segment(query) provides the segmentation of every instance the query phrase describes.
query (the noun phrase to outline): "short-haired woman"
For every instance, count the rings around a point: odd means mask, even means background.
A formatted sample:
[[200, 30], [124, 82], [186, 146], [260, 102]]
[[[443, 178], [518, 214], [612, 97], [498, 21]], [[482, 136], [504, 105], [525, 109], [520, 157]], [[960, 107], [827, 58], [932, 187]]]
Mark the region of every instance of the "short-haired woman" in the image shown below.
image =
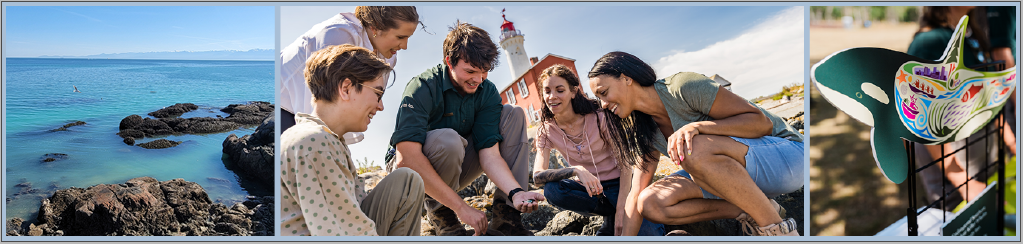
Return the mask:
[[363, 180], [358, 177], [357, 168], [352, 160], [345, 140], [340, 134], [365, 131], [376, 112], [384, 110], [381, 99], [386, 88], [384, 74], [392, 69], [387, 63], [365, 48], [346, 44], [328, 47], [314, 53], [310, 58], [305, 71], [306, 82], [312, 94], [313, 106], [311, 114], [299, 113], [295, 116], [297, 124], [281, 134], [281, 214], [282, 218], [281, 229], [284, 235], [326, 235], [330, 236], [367, 235], [396, 235], [400, 236], [419, 235], [420, 231], [419, 219], [422, 214], [425, 192], [421, 177], [414, 171], [407, 168], [396, 169], [380, 181], [368, 194]]

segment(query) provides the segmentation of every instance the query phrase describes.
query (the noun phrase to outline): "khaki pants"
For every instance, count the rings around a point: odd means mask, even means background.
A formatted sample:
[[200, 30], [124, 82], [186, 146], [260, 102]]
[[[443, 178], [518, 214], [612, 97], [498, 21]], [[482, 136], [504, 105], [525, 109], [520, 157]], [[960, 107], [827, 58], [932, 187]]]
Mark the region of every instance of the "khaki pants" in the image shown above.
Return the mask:
[[377, 234], [381, 236], [419, 236], [421, 231], [420, 217], [423, 213], [423, 205], [425, 194], [425, 189], [422, 179], [418, 173], [405, 167], [394, 170], [379, 182], [362, 201], [361, 208], [366, 215], [376, 223]]
[[[439, 175], [450, 188], [456, 192], [465, 188], [483, 173], [478, 153], [474, 148], [472, 138], [467, 139], [462, 137], [452, 129], [447, 128], [432, 130], [427, 133], [426, 142], [423, 146], [423, 152]], [[527, 189], [529, 172], [528, 163], [526, 125], [525, 114], [521, 107], [506, 104], [503, 107], [499, 124], [499, 130], [504, 140], [498, 144], [500, 153], [521, 188]], [[507, 199], [506, 192], [513, 189], [501, 189], [495, 193], [495, 202], [503, 201], [510, 206], [514, 206], [511, 200]], [[426, 208], [431, 211], [443, 206], [438, 202], [427, 196], [426, 203]]]

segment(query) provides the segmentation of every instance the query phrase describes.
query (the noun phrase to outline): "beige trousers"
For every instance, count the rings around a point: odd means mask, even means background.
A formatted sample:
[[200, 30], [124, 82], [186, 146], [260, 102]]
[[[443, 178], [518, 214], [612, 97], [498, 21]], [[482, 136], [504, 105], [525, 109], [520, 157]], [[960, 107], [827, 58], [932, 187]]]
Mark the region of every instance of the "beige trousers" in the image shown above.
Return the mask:
[[[474, 150], [472, 138], [467, 139], [462, 137], [452, 129], [447, 128], [432, 130], [427, 133], [426, 142], [423, 146], [423, 152], [445, 183], [457, 192], [465, 188], [483, 173], [479, 158], [478, 152]], [[527, 189], [529, 172], [528, 163], [528, 151], [525, 114], [521, 107], [506, 104], [503, 107], [499, 124], [499, 132], [504, 139], [499, 144], [500, 154], [507, 164], [520, 188]], [[495, 202], [503, 201], [510, 206], [514, 206], [506, 196], [506, 192], [513, 189], [501, 189], [495, 193]], [[432, 211], [443, 205], [427, 196], [426, 208]]]
[[381, 236], [419, 236], [421, 231], [420, 217], [422, 216], [425, 193], [425, 189], [421, 176], [416, 172], [408, 168], [403, 167], [392, 171], [377, 184], [362, 201], [361, 208], [366, 215], [376, 223], [377, 234]]

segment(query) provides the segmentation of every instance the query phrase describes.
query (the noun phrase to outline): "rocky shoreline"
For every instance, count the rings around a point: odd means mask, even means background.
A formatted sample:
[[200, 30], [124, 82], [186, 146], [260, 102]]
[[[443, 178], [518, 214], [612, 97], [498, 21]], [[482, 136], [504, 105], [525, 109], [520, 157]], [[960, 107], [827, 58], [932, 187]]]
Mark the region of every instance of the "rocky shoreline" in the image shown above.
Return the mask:
[[273, 235], [274, 227], [273, 221], [275, 208], [273, 197], [251, 197], [247, 200], [229, 207], [219, 203], [213, 203], [203, 188], [196, 183], [177, 179], [160, 182], [150, 177], [138, 177], [121, 184], [101, 184], [84, 189], [74, 187], [67, 189], [58, 190], [50, 197], [42, 201], [36, 221], [30, 223], [17, 217], [6, 222], [8, 236], [114, 236], [121, 235], [144, 236], [162, 236], [185, 235], [201, 236], [250, 235]]
[[[251, 102], [246, 104], [232, 104], [219, 110], [230, 115], [226, 117], [177, 118], [200, 107], [190, 103], [180, 103], [149, 113], [155, 119], [134, 115], [127, 116], [120, 122], [118, 135], [129, 145], [135, 145], [135, 139], [176, 134], [199, 134], [228, 132], [243, 126], [260, 125], [254, 133], [240, 138], [232, 134], [225, 139], [222, 150], [231, 160], [223, 160], [227, 168], [261, 188], [270, 189], [270, 196], [248, 196], [245, 201], [228, 206], [211, 200], [203, 187], [197, 183], [178, 179], [162, 181], [147, 176], [134, 178], [120, 184], [101, 184], [85, 188], [74, 187], [63, 189], [53, 183], [46, 189], [33, 188], [32, 183], [25, 179], [16, 186], [19, 190], [7, 202], [26, 194], [43, 198], [36, 219], [13, 218], [6, 221], [6, 236], [13, 236], [226, 236], [274, 236], [275, 206], [272, 194], [274, 139], [274, 105], [267, 102]], [[172, 148], [183, 142], [158, 139], [136, 145], [148, 149]], [[40, 157], [40, 164], [67, 159], [68, 154], [50, 153]], [[52, 131], [59, 131], [86, 123], [77, 121]]]

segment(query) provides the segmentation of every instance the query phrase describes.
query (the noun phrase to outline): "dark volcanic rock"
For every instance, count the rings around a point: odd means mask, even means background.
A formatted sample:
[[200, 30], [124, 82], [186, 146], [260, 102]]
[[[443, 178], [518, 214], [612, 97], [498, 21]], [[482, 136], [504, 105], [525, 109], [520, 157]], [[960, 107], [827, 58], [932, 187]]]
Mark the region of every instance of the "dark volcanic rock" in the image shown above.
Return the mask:
[[229, 135], [223, 143], [223, 152], [229, 156], [229, 160], [226, 161], [228, 168], [234, 170], [237, 174], [254, 179], [262, 184], [266, 187], [272, 187], [274, 179], [273, 165], [274, 153], [274, 118], [272, 114], [263, 119], [263, 123], [251, 134], [239, 138], [234, 134]]
[[80, 121], [76, 121], [63, 125], [62, 127], [51, 130], [51, 132], [61, 131], [65, 131], [70, 127], [84, 125], [86, 124], [86, 122]]
[[220, 133], [234, 130], [242, 126], [257, 125], [266, 117], [273, 114], [274, 105], [267, 102], [251, 102], [247, 104], [233, 104], [221, 110], [230, 114], [227, 118], [215, 117], [176, 118], [185, 112], [196, 110], [198, 106], [188, 103], [180, 103], [148, 114], [158, 119], [144, 118], [138, 115], [129, 115], [120, 122], [118, 135], [125, 138], [141, 139], [147, 137], [185, 133], [190, 134], [199, 134]]
[[175, 133], [168, 124], [160, 120], [156, 119], [145, 118], [142, 122], [137, 128], [149, 136], [160, 135], [169, 135]]
[[216, 133], [234, 130], [240, 127], [241, 125], [237, 123], [220, 119], [210, 118], [190, 118], [190, 119], [182, 121], [176, 124], [174, 128], [178, 132], [190, 134], [197, 134]]
[[135, 143], [134, 137], [125, 137], [123, 141], [125, 144], [130, 145], [134, 145]]
[[136, 127], [142, 123], [142, 117], [138, 115], [132, 115], [127, 116], [123, 119], [122, 120], [119, 125], [119, 130], [124, 130]]
[[14, 232], [32, 235], [185, 235], [273, 235], [273, 225], [272, 215], [273, 207], [273, 197], [253, 198], [231, 209], [219, 203], [213, 203], [202, 187], [195, 183], [178, 179], [160, 182], [150, 177], [141, 177], [132, 179], [123, 184], [101, 184], [84, 189], [74, 188], [59, 190], [50, 197], [43, 200], [36, 223], [27, 227], [15, 221], [8, 221], [9, 230], [14, 226], [23, 226]]
[[43, 155], [41, 160], [40, 161], [45, 163], [46, 162], [53, 162], [59, 160], [63, 160], [68, 158], [68, 154], [58, 153], [49, 153]]
[[159, 139], [150, 142], [142, 143], [138, 144], [139, 147], [142, 147], [148, 149], [161, 149], [173, 147], [178, 145], [182, 142], [178, 141], [172, 141], [165, 139]]
[[274, 109], [274, 105], [267, 102], [256, 101], [248, 104], [232, 104], [220, 111], [230, 114], [227, 118], [223, 119], [245, 125], [256, 125], [261, 123], [265, 117], [273, 113]]
[[126, 129], [116, 133], [123, 138], [129, 138], [127, 137], [138, 138], [143, 138], [147, 135], [143, 132], [138, 130], [132, 129]]
[[176, 117], [181, 115], [187, 112], [192, 111], [198, 109], [198, 106], [191, 103], [177, 103], [177, 104], [167, 107], [158, 110], [150, 113], [148, 115], [158, 118], [163, 118]]

